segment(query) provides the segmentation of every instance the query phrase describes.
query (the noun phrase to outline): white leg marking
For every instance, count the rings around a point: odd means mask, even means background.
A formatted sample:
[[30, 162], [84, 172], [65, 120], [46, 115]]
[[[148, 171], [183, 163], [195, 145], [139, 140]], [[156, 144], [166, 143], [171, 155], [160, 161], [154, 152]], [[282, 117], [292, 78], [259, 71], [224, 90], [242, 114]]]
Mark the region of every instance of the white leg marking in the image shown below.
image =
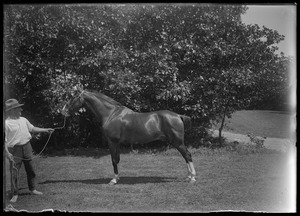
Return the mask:
[[190, 181], [192, 177], [190, 165], [191, 164], [187, 163], [188, 175], [186, 179], [186, 181]]
[[193, 162], [189, 162], [190, 170], [191, 170], [190, 173], [191, 174], [190, 183], [194, 183], [196, 180], [195, 176], [196, 178], [196, 172], [194, 167]]
[[115, 174], [115, 177], [110, 181], [109, 185], [113, 185], [117, 184], [117, 183], [120, 178], [118, 177], [120, 176]]

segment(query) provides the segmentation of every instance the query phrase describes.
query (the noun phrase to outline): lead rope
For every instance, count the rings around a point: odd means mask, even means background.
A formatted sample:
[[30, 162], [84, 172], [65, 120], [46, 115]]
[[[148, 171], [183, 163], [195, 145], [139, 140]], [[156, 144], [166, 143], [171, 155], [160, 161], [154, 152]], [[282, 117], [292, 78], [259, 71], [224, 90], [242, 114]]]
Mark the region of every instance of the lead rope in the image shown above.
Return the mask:
[[[54, 131], [52, 132], [51, 132], [46, 142], [46, 143], [43, 148], [38, 154], [31, 158], [25, 159], [27, 158], [22, 158], [15, 156], [12, 157], [17, 158], [23, 160], [31, 160], [37, 157], [43, 152], [49, 141]], [[65, 126], [66, 120], [66, 116], [64, 116], [64, 122], [63, 126], [59, 127], [53, 128], [54, 130], [63, 129]]]

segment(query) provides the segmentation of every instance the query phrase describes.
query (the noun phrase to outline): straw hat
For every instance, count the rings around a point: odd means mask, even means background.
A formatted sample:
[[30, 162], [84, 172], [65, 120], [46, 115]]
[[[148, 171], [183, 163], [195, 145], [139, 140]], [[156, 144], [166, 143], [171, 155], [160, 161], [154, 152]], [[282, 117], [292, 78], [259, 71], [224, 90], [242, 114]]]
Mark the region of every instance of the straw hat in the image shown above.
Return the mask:
[[8, 99], [5, 103], [6, 111], [12, 110], [12, 109], [20, 107], [24, 105], [25, 104], [21, 104], [15, 99]]

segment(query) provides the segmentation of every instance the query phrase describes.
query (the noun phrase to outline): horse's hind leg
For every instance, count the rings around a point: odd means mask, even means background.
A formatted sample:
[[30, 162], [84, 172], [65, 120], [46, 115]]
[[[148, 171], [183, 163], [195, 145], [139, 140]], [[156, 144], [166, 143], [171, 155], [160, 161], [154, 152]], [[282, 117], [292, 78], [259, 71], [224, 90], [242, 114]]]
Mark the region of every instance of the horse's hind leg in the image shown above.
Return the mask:
[[187, 178], [190, 183], [194, 183], [196, 181], [195, 176], [196, 178], [196, 172], [193, 163], [191, 154], [188, 150], [184, 143], [183, 139], [173, 139], [172, 143], [175, 148], [179, 151], [184, 158], [187, 164], [188, 174], [188, 178]]
[[112, 185], [116, 184], [117, 183], [119, 179], [118, 164], [120, 160], [119, 144], [118, 143], [114, 143], [110, 141], [108, 142], [111, 154], [112, 163], [114, 171], [114, 175], [115, 175], [113, 179], [111, 180], [109, 184]]
[[196, 178], [196, 173], [193, 163], [191, 153], [187, 150], [186, 146], [183, 143], [178, 146], [176, 146], [176, 147], [180, 153], [181, 153], [185, 160], [187, 164], [188, 174], [189, 172], [187, 179], [189, 181], [192, 183], [194, 183], [196, 181], [195, 176]]

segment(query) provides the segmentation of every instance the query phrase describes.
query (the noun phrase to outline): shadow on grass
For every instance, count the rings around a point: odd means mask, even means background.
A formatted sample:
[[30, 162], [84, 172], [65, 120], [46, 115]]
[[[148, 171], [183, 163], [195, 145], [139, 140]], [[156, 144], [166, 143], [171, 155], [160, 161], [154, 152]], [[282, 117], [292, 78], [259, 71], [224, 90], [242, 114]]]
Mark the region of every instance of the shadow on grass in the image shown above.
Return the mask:
[[[135, 177], [128, 177], [124, 176], [126, 177], [120, 177], [120, 179], [118, 183], [118, 185], [123, 185], [121, 184], [128, 185], [140, 184], [155, 183], [163, 183], [170, 182], [181, 181], [181, 180], [177, 178], [167, 177], [142, 177], [143, 176]], [[77, 182], [75, 183], [94, 184], [107, 184], [110, 182], [111, 178], [101, 178], [97, 179], [93, 179], [77, 180], [49, 180], [39, 183], [39, 184], [68, 183], [72, 183]]]

